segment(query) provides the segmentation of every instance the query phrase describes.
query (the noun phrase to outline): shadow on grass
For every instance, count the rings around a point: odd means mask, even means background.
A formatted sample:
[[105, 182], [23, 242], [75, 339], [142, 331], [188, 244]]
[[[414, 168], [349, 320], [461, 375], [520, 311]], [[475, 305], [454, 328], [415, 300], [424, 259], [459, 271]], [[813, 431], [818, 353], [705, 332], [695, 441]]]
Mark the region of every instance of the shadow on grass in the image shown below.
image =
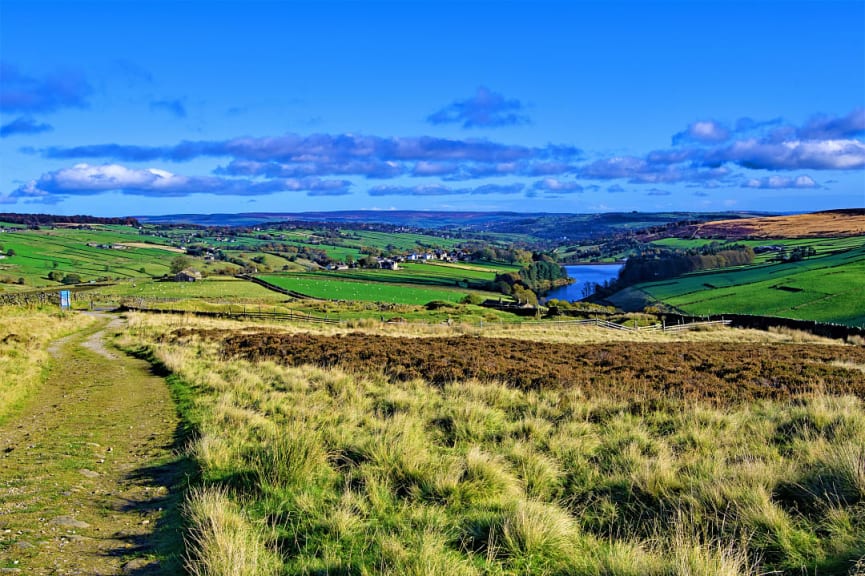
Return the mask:
[[148, 490], [150, 497], [125, 501], [118, 509], [125, 512], [138, 512], [143, 516], [160, 514], [152, 531], [146, 534], [128, 533], [115, 534], [114, 538], [124, 543], [106, 552], [110, 556], [127, 558], [122, 574], [134, 576], [183, 575], [187, 573], [184, 568], [185, 546], [184, 535], [187, 531], [187, 524], [183, 512], [183, 505], [188, 488], [200, 481], [200, 468], [193, 458], [188, 457], [188, 447], [197, 435], [198, 428], [193, 417], [193, 392], [189, 385], [172, 373], [146, 349], [124, 350], [128, 354], [148, 362], [151, 374], [164, 378], [169, 388], [179, 419], [170, 444], [162, 447], [173, 455], [169, 460], [135, 469], [127, 473], [127, 479]]

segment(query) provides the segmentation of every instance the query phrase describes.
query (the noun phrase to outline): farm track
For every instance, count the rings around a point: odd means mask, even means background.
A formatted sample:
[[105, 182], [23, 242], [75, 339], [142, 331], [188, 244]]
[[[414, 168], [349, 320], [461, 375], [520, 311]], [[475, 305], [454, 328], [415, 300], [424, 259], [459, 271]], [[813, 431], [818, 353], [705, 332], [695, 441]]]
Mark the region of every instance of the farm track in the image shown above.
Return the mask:
[[148, 364], [105, 347], [105, 332], [120, 327], [118, 318], [94, 331], [90, 329], [54, 342], [49, 349], [55, 359], [43, 384], [20, 413], [0, 428], [0, 572], [42, 575], [179, 574], [179, 505], [186, 464], [177, 454], [179, 421], [165, 381], [151, 372]]
[[252, 361], [271, 360], [290, 365], [338, 366], [351, 371], [383, 374], [398, 381], [421, 378], [438, 385], [473, 379], [501, 381], [522, 389], [578, 387], [584, 394], [631, 400], [694, 400], [717, 405], [726, 405], [764, 399], [784, 400], [816, 393], [852, 394], [865, 399], [865, 373], [851, 367], [865, 366], [865, 346], [732, 343], [643, 343], [629, 342], [579, 345], [469, 336], [436, 338], [400, 338], [362, 334], [335, 336], [262, 332], [241, 335], [215, 331], [177, 330], [172, 337], [180, 342], [193, 336], [219, 340], [225, 357], [237, 357]]

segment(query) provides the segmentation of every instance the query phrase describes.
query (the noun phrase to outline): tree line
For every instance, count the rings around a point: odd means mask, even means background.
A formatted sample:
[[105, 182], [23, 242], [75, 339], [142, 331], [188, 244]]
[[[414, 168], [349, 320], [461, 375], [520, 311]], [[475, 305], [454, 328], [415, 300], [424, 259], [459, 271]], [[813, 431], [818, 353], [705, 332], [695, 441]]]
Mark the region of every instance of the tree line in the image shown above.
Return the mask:
[[62, 215], [38, 214], [0, 213], [0, 222], [4, 222], [32, 226], [48, 226], [56, 224], [94, 224], [117, 225], [140, 226], [138, 220], [132, 217], [98, 217], [86, 215], [78, 215], [68, 216]]
[[751, 246], [737, 245], [723, 245], [713, 242], [712, 244], [698, 248], [683, 250], [654, 247], [647, 248], [628, 258], [615, 281], [597, 287], [595, 294], [600, 297], [607, 296], [634, 284], [662, 280], [698, 271], [753, 264], [755, 255]]

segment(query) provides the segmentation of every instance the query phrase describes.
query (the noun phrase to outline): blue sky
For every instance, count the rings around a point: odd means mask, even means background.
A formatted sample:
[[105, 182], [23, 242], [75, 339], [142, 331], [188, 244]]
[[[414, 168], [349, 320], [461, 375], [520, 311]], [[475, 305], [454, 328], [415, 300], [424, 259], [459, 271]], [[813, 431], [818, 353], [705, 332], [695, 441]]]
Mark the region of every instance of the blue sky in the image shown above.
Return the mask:
[[865, 4], [861, 1], [492, 2], [377, 2], [87, 1], [0, 0], [0, 211], [108, 215], [368, 209], [491, 210], [571, 212], [698, 210], [804, 211], [865, 206]]

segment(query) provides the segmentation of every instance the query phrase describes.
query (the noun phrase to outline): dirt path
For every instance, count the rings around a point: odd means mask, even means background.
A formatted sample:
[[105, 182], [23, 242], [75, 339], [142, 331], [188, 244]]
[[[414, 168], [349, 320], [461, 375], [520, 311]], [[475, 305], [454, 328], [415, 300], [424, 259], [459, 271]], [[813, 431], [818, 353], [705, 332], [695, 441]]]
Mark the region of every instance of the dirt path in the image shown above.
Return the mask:
[[55, 359], [46, 382], [22, 411], [0, 428], [0, 573], [44, 575], [180, 574], [179, 500], [189, 466], [179, 454], [179, 422], [165, 380], [153, 374], [148, 364], [105, 346], [104, 333], [122, 329], [121, 320], [105, 318], [98, 327], [55, 342], [50, 349]]

